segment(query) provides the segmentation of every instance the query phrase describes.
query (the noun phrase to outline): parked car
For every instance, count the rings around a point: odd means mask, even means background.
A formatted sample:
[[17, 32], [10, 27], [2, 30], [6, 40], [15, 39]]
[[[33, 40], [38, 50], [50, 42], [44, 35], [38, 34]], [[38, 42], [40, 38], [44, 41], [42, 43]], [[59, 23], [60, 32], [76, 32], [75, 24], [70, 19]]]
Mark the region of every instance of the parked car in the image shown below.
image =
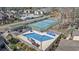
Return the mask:
[[7, 49], [5, 44], [9, 44], [8, 43], [1, 35], [0, 38], [0, 51], [5, 48], [5, 50], [9, 50]]

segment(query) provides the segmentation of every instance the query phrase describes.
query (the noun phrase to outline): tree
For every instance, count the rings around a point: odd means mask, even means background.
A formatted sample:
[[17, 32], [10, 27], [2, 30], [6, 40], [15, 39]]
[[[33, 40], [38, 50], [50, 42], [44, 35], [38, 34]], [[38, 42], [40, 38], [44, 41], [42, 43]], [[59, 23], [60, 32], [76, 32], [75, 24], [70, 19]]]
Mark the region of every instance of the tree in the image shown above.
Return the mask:
[[8, 34], [6, 38], [9, 40], [11, 40], [13, 38], [12, 34]]
[[73, 32], [76, 30], [74, 24], [72, 23], [69, 30], [71, 38], [70, 36], [70, 40], [73, 40]]

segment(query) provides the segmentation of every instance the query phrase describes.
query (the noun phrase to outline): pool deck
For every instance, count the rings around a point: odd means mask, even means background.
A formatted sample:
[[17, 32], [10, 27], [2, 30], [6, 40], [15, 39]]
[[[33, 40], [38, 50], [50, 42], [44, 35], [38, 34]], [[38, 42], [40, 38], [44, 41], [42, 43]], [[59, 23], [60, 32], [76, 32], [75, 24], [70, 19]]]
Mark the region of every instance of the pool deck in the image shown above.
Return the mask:
[[[42, 42], [42, 50], [44, 51], [56, 40], [59, 35], [58, 35], [53, 39]], [[39, 48], [41, 49], [41, 45]]]

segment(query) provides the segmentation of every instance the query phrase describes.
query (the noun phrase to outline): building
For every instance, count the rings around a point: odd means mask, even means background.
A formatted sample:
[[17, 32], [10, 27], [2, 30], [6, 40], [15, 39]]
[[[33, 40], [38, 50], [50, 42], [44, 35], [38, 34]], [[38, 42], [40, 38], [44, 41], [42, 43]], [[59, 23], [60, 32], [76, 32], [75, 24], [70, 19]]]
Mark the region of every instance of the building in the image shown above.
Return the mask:
[[73, 34], [73, 40], [79, 40], [79, 31], [74, 31]]
[[54, 48], [58, 45], [59, 39], [56, 39], [61, 35], [54, 32], [42, 32], [34, 31], [34, 29], [31, 33], [30, 31], [24, 33], [20, 35], [17, 35], [18, 40], [19, 39], [26, 44], [32, 45], [31, 46], [31, 47], [39, 51], [40, 50], [45, 51], [54, 50]]

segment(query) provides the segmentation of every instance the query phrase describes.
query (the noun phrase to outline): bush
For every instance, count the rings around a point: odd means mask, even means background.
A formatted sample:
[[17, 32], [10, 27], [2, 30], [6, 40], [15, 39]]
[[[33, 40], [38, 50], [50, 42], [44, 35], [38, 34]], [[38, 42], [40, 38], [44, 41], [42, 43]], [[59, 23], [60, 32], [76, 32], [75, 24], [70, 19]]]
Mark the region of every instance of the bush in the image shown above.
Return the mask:
[[17, 46], [15, 44], [11, 44], [10, 48], [14, 51], [18, 50], [17, 49]]
[[61, 38], [65, 38], [64, 39], [67, 37], [63, 34], [61, 34]]
[[8, 41], [12, 44], [15, 44], [19, 42], [19, 40], [17, 39], [13, 38]]

